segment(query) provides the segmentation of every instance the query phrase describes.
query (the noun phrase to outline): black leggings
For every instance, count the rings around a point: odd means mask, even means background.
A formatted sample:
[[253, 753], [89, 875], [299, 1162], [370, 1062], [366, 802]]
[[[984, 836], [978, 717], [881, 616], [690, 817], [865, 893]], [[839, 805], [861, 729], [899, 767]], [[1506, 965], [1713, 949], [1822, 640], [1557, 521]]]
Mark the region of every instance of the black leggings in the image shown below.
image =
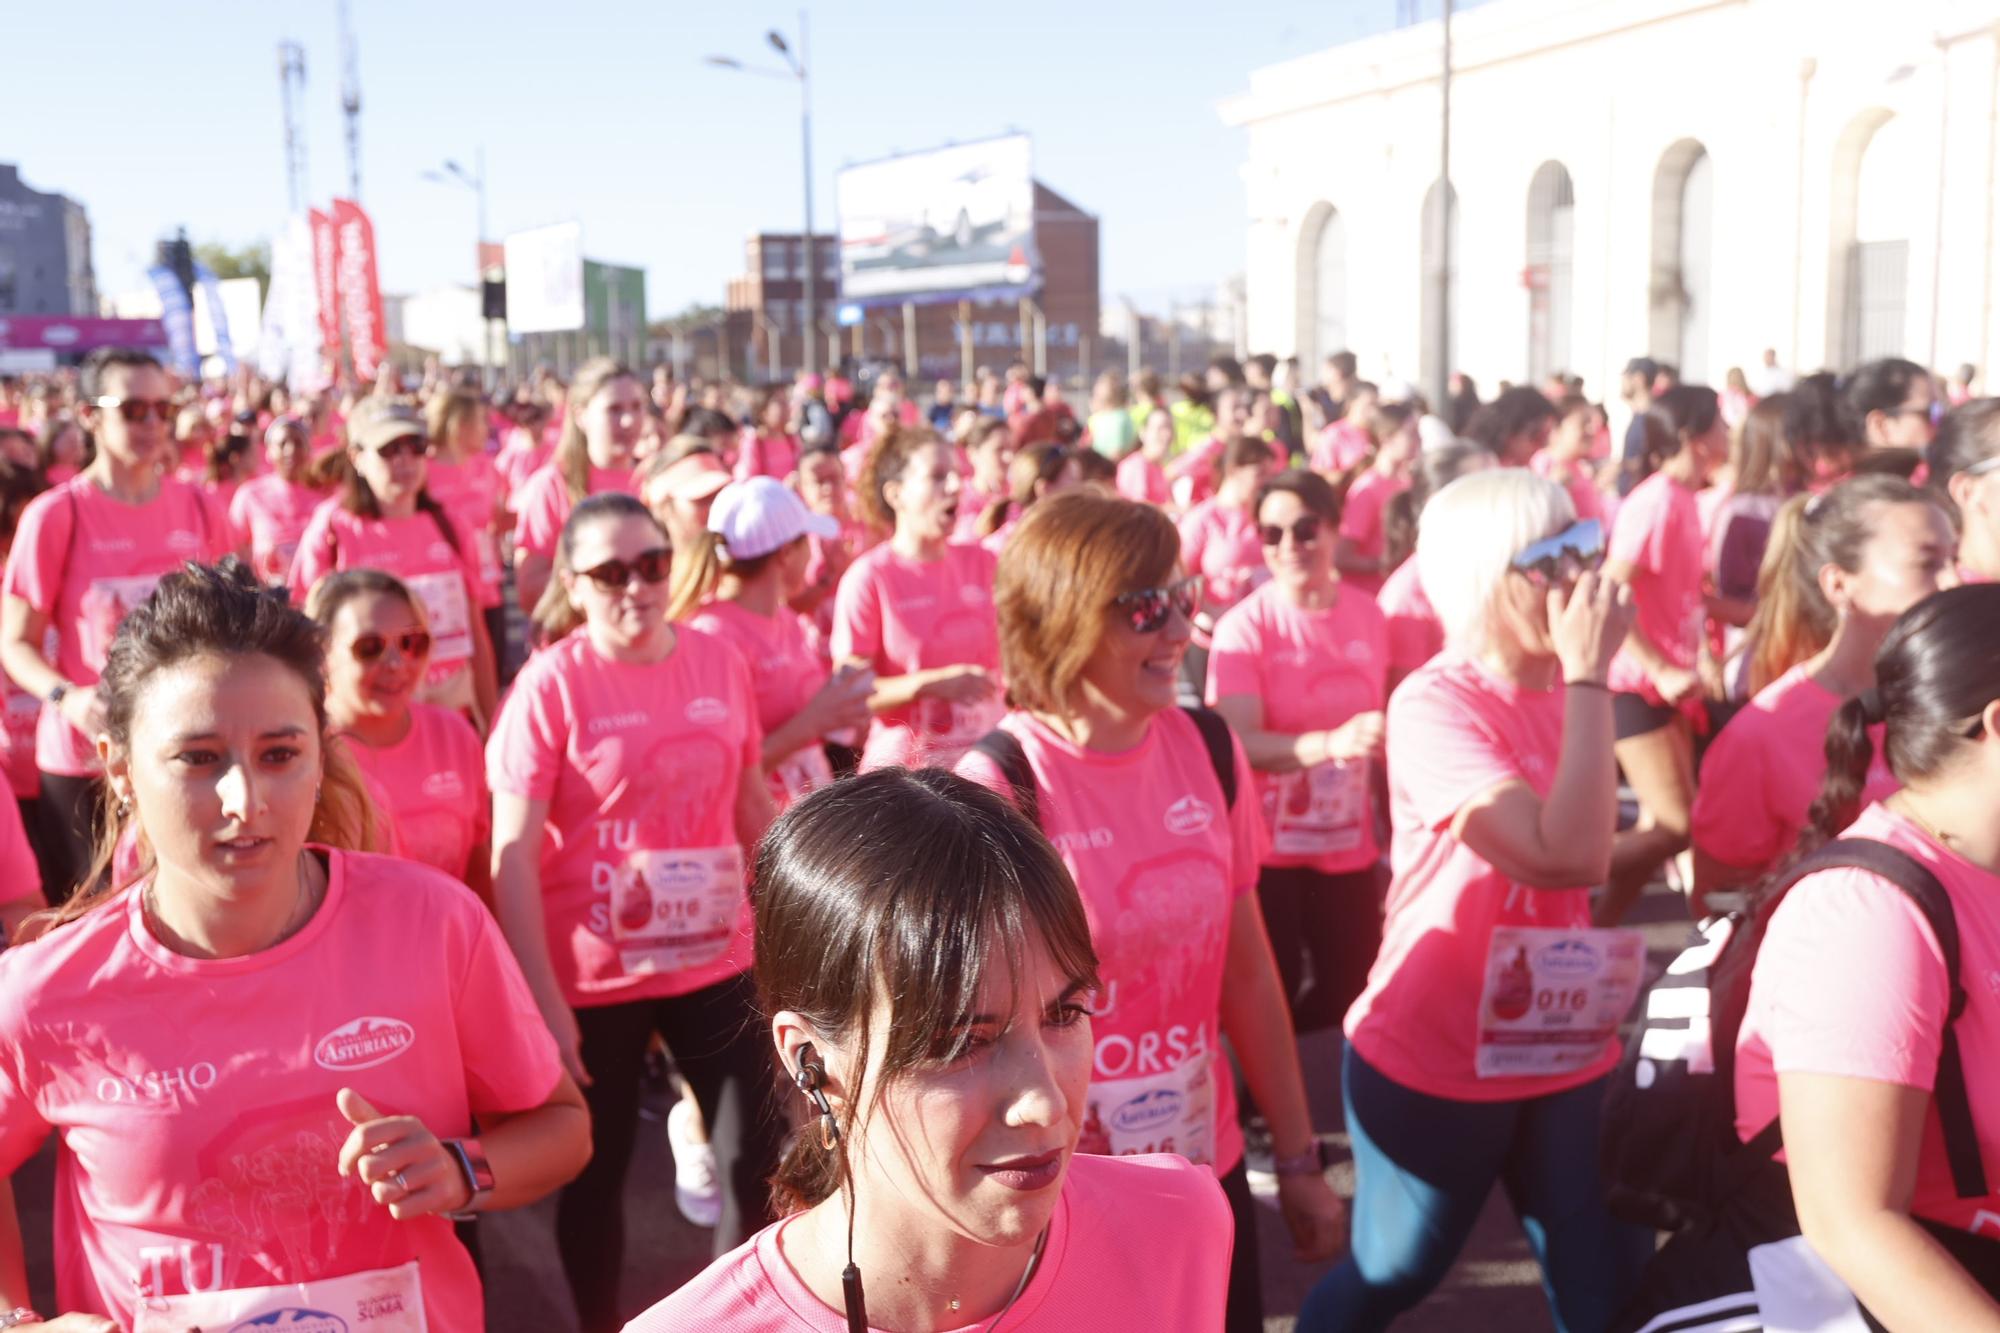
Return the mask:
[[42, 871], [44, 896], [51, 906], [61, 905], [75, 892], [89, 873], [96, 835], [104, 814], [103, 781], [97, 776], [68, 776], [40, 773], [40, 792], [34, 841]]
[[[1259, 900], [1297, 1034], [1340, 1025], [1346, 1011], [1360, 993], [1381, 944], [1383, 919], [1383, 885], [1379, 868], [1372, 865], [1349, 873], [1329, 874], [1306, 867], [1263, 867], [1258, 880]], [[1311, 958], [1311, 987], [1303, 985], [1306, 959]]]
[[1234, 1169], [1220, 1177], [1220, 1183], [1231, 1210], [1234, 1224], [1234, 1243], [1227, 1289], [1225, 1333], [1262, 1333], [1264, 1325], [1256, 1206], [1247, 1179], [1247, 1165], [1240, 1161]]
[[[769, 1044], [759, 1019], [750, 975], [746, 973], [686, 995], [577, 1009], [582, 1062], [592, 1081], [583, 1091], [592, 1118], [593, 1156], [584, 1170], [561, 1194], [557, 1211], [557, 1243], [584, 1333], [614, 1333], [623, 1326], [618, 1291], [624, 1256], [623, 1189], [636, 1138], [643, 1067], [650, 1038], [658, 1032], [695, 1096], [716, 1155], [722, 1191], [722, 1211], [713, 1242], [716, 1256], [730, 1251], [770, 1221], [767, 1183], [777, 1166], [785, 1129], [773, 1106], [773, 1069]], [[672, 1206], [670, 1189], [649, 1196], [649, 1206]]]

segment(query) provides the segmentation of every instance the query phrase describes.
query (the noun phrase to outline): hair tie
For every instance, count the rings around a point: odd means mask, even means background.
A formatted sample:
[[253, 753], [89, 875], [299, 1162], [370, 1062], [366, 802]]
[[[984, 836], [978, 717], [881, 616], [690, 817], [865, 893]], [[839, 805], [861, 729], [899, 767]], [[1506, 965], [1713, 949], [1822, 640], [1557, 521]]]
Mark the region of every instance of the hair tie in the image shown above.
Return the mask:
[[1885, 718], [1882, 702], [1878, 689], [1874, 687], [1868, 687], [1853, 697], [1860, 706], [1865, 721], [1871, 725], [1883, 722]]

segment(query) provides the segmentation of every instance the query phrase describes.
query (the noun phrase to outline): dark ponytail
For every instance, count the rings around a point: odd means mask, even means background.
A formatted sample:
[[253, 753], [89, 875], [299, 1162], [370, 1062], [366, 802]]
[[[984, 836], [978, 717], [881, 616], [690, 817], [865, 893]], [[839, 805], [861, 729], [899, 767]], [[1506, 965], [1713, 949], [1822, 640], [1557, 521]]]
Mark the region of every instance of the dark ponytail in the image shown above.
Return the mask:
[[1829, 725], [1825, 745], [1827, 770], [1800, 846], [1801, 855], [1840, 833], [1859, 811], [1860, 796], [1875, 752], [1868, 728], [1878, 723], [1885, 726], [1884, 751], [1888, 767], [1899, 783], [1910, 787], [1936, 778], [1956, 760], [1963, 746], [1982, 735], [1981, 718], [1989, 704], [2000, 697], [2000, 676], [1992, 665], [2000, 659], [2000, 583], [1958, 586], [1931, 595], [1902, 614], [1876, 656], [1877, 685], [1842, 704]]

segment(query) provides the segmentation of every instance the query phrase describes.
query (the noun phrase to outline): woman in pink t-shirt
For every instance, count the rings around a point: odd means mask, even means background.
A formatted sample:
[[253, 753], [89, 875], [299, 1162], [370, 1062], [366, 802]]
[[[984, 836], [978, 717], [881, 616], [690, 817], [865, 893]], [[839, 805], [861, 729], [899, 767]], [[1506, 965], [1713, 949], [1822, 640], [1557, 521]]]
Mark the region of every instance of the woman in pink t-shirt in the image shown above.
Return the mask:
[[1728, 439], [1713, 390], [1701, 385], [1677, 385], [1655, 399], [1649, 410], [1662, 429], [1647, 436], [1662, 440], [1665, 454], [1643, 459], [1648, 475], [1621, 502], [1611, 531], [1605, 577], [1631, 587], [1636, 613], [1632, 629], [1610, 670], [1619, 766], [1640, 805], [1640, 830], [1621, 850], [1618, 865], [1596, 910], [1601, 924], [1616, 925], [1660, 867], [1688, 847], [1694, 789], [1694, 727], [1708, 728], [1701, 665], [1705, 649], [1704, 549], [1696, 496], [1725, 455]]
[[1385, 556], [1391, 571], [1376, 596], [1377, 607], [1384, 613], [1388, 636], [1388, 691], [1444, 649], [1444, 630], [1422, 589], [1417, 562], [1413, 559], [1422, 511], [1429, 499], [1460, 477], [1497, 465], [1491, 452], [1471, 441], [1453, 440], [1424, 449], [1413, 464], [1411, 487], [1390, 499], [1384, 510]]
[[784, 1216], [627, 1326], [626, 1333], [818, 1333], [889, 1328], [921, 1333], [970, 1328], [1048, 1333], [1219, 1328], [1231, 1247], [1228, 1207], [1210, 1174], [1169, 1153], [1114, 1159], [1079, 1152], [1093, 1048], [1090, 1006], [1099, 981], [1089, 927], [1075, 887], [1047, 840], [991, 793], [941, 771], [888, 769], [835, 785], [803, 800], [774, 824], [758, 863], [757, 972], [767, 1040], [775, 1049], [803, 1125], [773, 1183]]
[[420, 699], [467, 713], [477, 727], [488, 726], [496, 710], [497, 678], [493, 645], [479, 611], [484, 593], [472, 540], [428, 493], [425, 425], [414, 410], [373, 396], [359, 405], [349, 423], [349, 468], [342, 492], [316, 509], [301, 539], [287, 581], [294, 600], [303, 603], [319, 579], [338, 570], [373, 567], [395, 575], [423, 602], [432, 639], [431, 663]]
[[951, 448], [927, 428], [896, 428], [883, 433], [865, 468], [859, 497], [863, 515], [892, 536], [853, 561], [842, 578], [836, 596], [830, 650], [833, 662], [875, 671], [874, 718], [861, 759], [863, 770], [890, 764], [949, 764], [996, 722], [1005, 709], [1000, 697], [999, 646], [993, 607], [994, 554], [979, 546], [950, 544], [963, 491]]
[[1557, 404], [1558, 417], [1547, 446], [1534, 453], [1527, 464], [1532, 470], [1564, 487], [1580, 519], [1605, 519], [1602, 494], [1596, 482], [1594, 463], [1591, 455], [1596, 408], [1580, 395], [1570, 395]]
[[954, 540], [958, 542], [976, 541], [980, 537], [979, 526], [988, 508], [1006, 497], [1010, 492], [1009, 475], [1017, 450], [1013, 434], [1004, 420], [982, 416], [972, 422], [959, 444], [966, 466]]
[[[1233, 464], [1229, 461], [1239, 444], [1249, 441], [1264, 443], [1260, 437], [1248, 433], [1250, 400], [1247, 389], [1228, 386], [1216, 394], [1214, 402], [1214, 425], [1211, 435], [1167, 462], [1165, 469], [1176, 507], [1189, 512], [1214, 496], [1223, 487]], [[1246, 496], [1238, 503], [1248, 503]]]
[[477, 390], [462, 388], [435, 394], [424, 408], [429, 448], [426, 488], [472, 542], [482, 585], [482, 607], [489, 638], [498, 647], [506, 640], [506, 617], [500, 600], [503, 578], [500, 543], [513, 521], [505, 505], [501, 479], [488, 448], [490, 423], [486, 400]]
[[811, 512], [833, 518], [840, 526], [840, 536], [824, 539], [808, 535], [810, 554], [805, 573], [805, 585], [789, 602], [811, 625], [819, 654], [825, 658], [832, 629], [835, 596], [840, 580], [855, 557], [879, 543], [882, 536], [850, 511], [846, 477], [837, 452], [829, 445], [808, 447], [802, 454], [791, 484]]
[[1925, 484], [1956, 506], [1961, 532], [1957, 567], [1964, 582], [2000, 582], [2000, 485], [1994, 478], [2000, 475], [2000, 399], [1983, 397], [1957, 407], [1946, 413], [1924, 455], [1928, 466]]
[[1611, 1219], [1598, 1182], [1596, 1140], [1604, 1085], [1621, 1052], [1616, 1029], [1641, 984], [1645, 950], [1638, 933], [1591, 929], [1588, 887], [1605, 879], [1613, 859], [1617, 786], [1607, 668], [1633, 617], [1628, 593], [1592, 570], [1603, 550], [1595, 523], [1579, 524], [1563, 489], [1520, 467], [1462, 477], [1427, 504], [1416, 557], [1452, 648], [1411, 676], [1389, 701], [1387, 728], [1393, 866], [1381, 952], [1347, 1020], [1341, 1088], [1357, 1167], [1352, 1252], [1316, 1289], [1299, 1311], [1299, 1330], [1379, 1329], [1427, 1297], [1454, 1261], [1496, 1186], [1503, 1181], [1541, 1268], [1559, 1329], [1604, 1329], [1634, 1287], [1653, 1235]]
[[1126, 498], [1163, 507], [1171, 503], [1171, 489], [1163, 466], [1175, 439], [1174, 421], [1171, 412], [1163, 406], [1156, 406], [1147, 412], [1138, 432], [1138, 446], [1118, 462], [1116, 485], [1118, 492]]
[[271, 470], [242, 484], [227, 507], [233, 538], [261, 579], [277, 587], [285, 584], [296, 550], [314, 511], [326, 498], [325, 492], [309, 483], [310, 456], [306, 422], [302, 418], [287, 416], [276, 419], [265, 435], [265, 452]]
[[[1314, 472], [1290, 469], [1267, 482], [1258, 494], [1257, 513], [1265, 561], [1273, 578], [1219, 619], [1208, 663], [1207, 702], [1231, 724], [1257, 774], [1257, 787], [1270, 844], [1257, 882], [1259, 897], [1296, 1029], [1305, 1032], [1336, 1025], [1361, 988], [1381, 938], [1381, 896], [1374, 788], [1383, 738], [1387, 634], [1381, 611], [1336, 573], [1331, 540], [1342, 510], [1331, 484]], [[1302, 987], [1309, 957], [1313, 987]]]
[[38, 845], [45, 857], [45, 892], [57, 903], [67, 898], [88, 872], [102, 799], [95, 739], [104, 722], [94, 689], [113, 636], [127, 613], [144, 602], [161, 576], [189, 560], [218, 559], [235, 543], [197, 490], [162, 473], [172, 411], [172, 381], [150, 353], [108, 348], [89, 357], [81, 377], [84, 418], [94, 435], [96, 454], [87, 470], [39, 495], [26, 506], [8, 556], [0, 602], [0, 666], [18, 687], [51, 705], [42, 709], [35, 746], [40, 785]]
[[[1824, 775], [1827, 724], [1842, 701], [1875, 684], [1874, 656], [1899, 615], [1940, 588], [1955, 585], [1955, 530], [1940, 501], [1892, 474], [1867, 474], [1842, 482], [1818, 497], [1796, 496], [1774, 523], [1756, 622], [1760, 635], [1754, 657], [1756, 696], [1721, 729], [1706, 752], [1692, 814], [1696, 911], [1706, 916], [1708, 894], [1752, 884], [1793, 850]], [[1884, 765], [1872, 772], [1868, 799], [1886, 797], [1896, 786]]]
[[1081, 1148], [1107, 1156], [1172, 1150], [1214, 1170], [1230, 1199], [1237, 1226], [1227, 1329], [1262, 1330], [1256, 1231], [1231, 1066], [1220, 1053], [1226, 1036], [1253, 1099], [1270, 1124], [1280, 1205], [1302, 1258], [1320, 1260], [1339, 1249], [1345, 1211], [1325, 1182], [1283, 989], [1255, 892], [1266, 839], [1254, 778], [1241, 746], [1216, 714], [1175, 708], [1180, 661], [1189, 644], [1194, 589], [1180, 571], [1174, 526], [1159, 509], [1090, 491], [1075, 491], [1039, 505], [1018, 530], [1001, 563], [998, 593], [1012, 713], [961, 762], [959, 771], [1031, 808], [1075, 876], [1101, 966], [1092, 1069]]
[[810, 511], [799, 497], [772, 477], [755, 477], [724, 487], [710, 511], [707, 541], [676, 558], [669, 616], [735, 646], [749, 665], [763, 739], [762, 763], [777, 809], [832, 781], [833, 770], [824, 745], [831, 733], [857, 734], [868, 725], [873, 676], [866, 668], [846, 667], [832, 676], [811, 647], [802, 618], [787, 604], [804, 586], [811, 539], [836, 540], [841, 532], [836, 519]]
[[1418, 450], [1417, 420], [1410, 408], [1402, 404], [1383, 404], [1372, 414], [1370, 428], [1376, 443], [1373, 454], [1347, 487], [1342, 502], [1335, 565], [1348, 587], [1373, 598], [1392, 568], [1387, 547], [1386, 510], [1391, 501], [1411, 486], [1410, 468]]
[[422, 603], [395, 577], [371, 568], [330, 574], [316, 585], [306, 608], [327, 633], [328, 720], [366, 776], [376, 784], [399, 854], [444, 871], [490, 902], [489, 806], [480, 737], [460, 714], [413, 700], [425, 674], [431, 642]]
[[988, 505], [977, 524], [977, 535], [982, 544], [997, 554], [1004, 546], [1007, 538], [1032, 506], [1046, 497], [1078, 485], [1081, 475], [1075, 450], [1065, 445], [1044, 442], [1023, 447], [1014, 457], [1008, 468], [1008, 492]]
[[670, 556], [663, 528], [636, 498], [615, 492], [586, 498], [573, 509], [557, 545], [555, 575], [566, 618], [542, 624], [549, 644], [522, 668], [487, 744], [488, 784], [493, 793], [494, 890], [498, 914], [565, 1063], [585, 1089], [593, 1126], [593, 1161], [559, 1201], [555, 1226], [566, 1275], [586, 1331], [616, 1327], [623, 1252], [623, 1190], [637, 1130], [643, 1070], [650, 1042], [661, 1037], [698, 1101], [722, 1179], [722, 1206], [714, 1240], [718, 1255], [734, 1247], [766, 1221], [765, 1181], [777, 1162], [780, 1135], [767, 1110], [768, 1052], [756, 1033], [745, 860], [772, 816], [750, 670], [730, 645], [665, 618]]
[[1186, 658], [1189, 697], [1200, 698], [1205, 685], [1207, 655], [1216, 618], [1268, 578], [1253, 506], [1260, 487], [1275, 469], [1275, 458], [1265, 441], [1240, 437], [1222, 458], [1222, 478], [1214, 494], [1193, 507], [1178, 522], [1182, 566], [1197, 579], [1201, 597], [1194, 619], [1194, 640]]
[[580, 366], [571, 384], [561, 436], [550, 461], [508, 497], [508, 506], [515, 516], [513, 561], [519, 605], [534, 615], [549, 582], [557, 540], [572, 507], [587, 496], [616, 491], [635, 494], [634, 453], [646, 417], [646, 395], [640, 381], [628, 368], [601, 356]]
[[[1944, 890], [1958, 940], [1956, 976], [1926, 916], [1902, 888], [1861, 868], [1829, 868], [1801, 877], [1772, 911], [1754, 963], [1733, 1069], [1737, 1135], [1746, 1143], [1777, 1122], [1784, 1156], [1733, 1193], [1715, 1225], [1679, 1234], [1659, 1255], [1627, 1326], [1698, 1328], [1697, 1310], [1672, 1311], [1700, 1292], [1704, 1308], [1740, 1310], [1748, 1327], [1833, 1329], [1870, 1327], [1922, 1330], [2000, 1329], [2000, 1247], [1991, 1234], [2000, 1199], [1991, 1164], [2000, 1160], [2000, 1003], [1991, 979], [2000, 971], [2000, 681], [2000, 588], [1980, 584], [1941, 591], [1912, 607], [1892, 628], [1875, 662], [1876, 685], [1841, 703], [1829, 726], [1828, 748], [1839, 758], [1826, 774], [1805, 844], [1838, 838], [1879, 842], [1915, 860]], [[1948, 1031], [1957, 1048], [1974, 1172], [1955, 1156], [1940, 1114], [1951, 1090], [1941, 1063]], [[1884, 801], [1865, 802], [1880, 735], [1901, 789]]]
[[[132, 878], [100, 879], [41, 922], [40, 938], [0, 954], [0, 1171], [14, 1173], [52, 1133], [58, 1141], [55, 1249], [57, 1328], [235, 1328], [272, 1325], [306, 1307], [350, 1328], [387, 1313], [443, 1333], [476, 1333], [485, 1326], [479, 1275], [451, 1228], [453, 1215], [523, 1206], [572, 1178], [590, 1153], [587, 1118], [496, 925], [469, 892], [431, 869], [346, 849], [367, 843], [371, 814], [352, 764], [327, 740], [319, 627], [263, 589], [246, 566], [234, 561], [166, 576], [153, 598], [122, 624], [100, 683], [116, 837], [143, 832], [143, 855]], [[9, 1203], [0, 1224], [0, 1308], [27, 1305], [18, 1227]]]
[[[14, 797], [21, 818], [31, 837], [39, 837], [37, 803], [40, 781], [35, 759], [35, 736], [44, 704], [38, 696], [16, 685], [4, 670], [0, 670], [0, 776]], [[48, 486], [33, 469], [10, 460], [0, 460], [0, 566], [4, 566], [25, 506]]]
[[783, 385], [765, 390], [759, 403], [754, 421], [755, 428], [742, 448], [734, 473], [739, 481], [758, 476], [767, 476], [782, 481], [790, 477], [796, 468], [801, 448], [799, 438], [790, 429], [791, 410], [788, 390]]

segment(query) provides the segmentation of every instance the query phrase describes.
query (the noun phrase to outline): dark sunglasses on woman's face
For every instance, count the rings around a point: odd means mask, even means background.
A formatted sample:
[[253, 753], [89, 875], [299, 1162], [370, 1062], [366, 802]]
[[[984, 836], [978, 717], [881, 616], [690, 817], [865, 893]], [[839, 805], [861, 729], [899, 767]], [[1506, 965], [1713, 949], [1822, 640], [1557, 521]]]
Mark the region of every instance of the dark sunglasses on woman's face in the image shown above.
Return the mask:
[[412, 629], [392, 638], [376, 633], [367, 633], [357, 636], [350, 646], [350, 651], [356, 662], [371, 663], [383, 657], [392, 642], [403, 657], [409, 659], [427, 657], [431, 646], [431, 635], [425, 631]]
[[1273, 524], [1259, 525], [1260, 544], [1267, 548], [1279, 547], [1288, 531], [1295, 546], [1310, 547], [1317, 543], [1321, 530], [1321, 519], [1315, 515], [1307, 515], [1297, 520], [1289, 529]]
[[1513, 559], [1511, 567], [1539, 587], [1549, 587], [1573, 581], [1587, 571], [1596, 569], [1605, 557], [1602, 529], [1598, 519], [1581, 520], [1561, 532], [1531, 544]]
[[1114, 598], [1114, 604], [1127, 612], [1131, 629], [1142, 634], [1156, 633], [1165, 626], [1174, 610], [1179, 610], [1184, 618], [1192, 619], [1200, 604], [1199, 578], [1189, 577], [1165, 586], [1128, 592]]
[[418, 435], [402, 435], [371, 451], [379, 458], [386, 462], [392, 462], [399, 458], [414, 458], [423, 456], [427, 451], [426, 441]]
[[629, 562], [613, 559], [580, 573], [606, 592], [616, 592], [626, 587], [634, 573], [647, 584], [657, 584], [667, 580], [671, 566], [671, 549], [663, 547], [644, 551]]
[[115, 409], [127, 422], [136, 424], [143, 421], [149, 413], [160, 423], [171, 423], [177, 414], [177, 409], [171, 401], [164, 399], [151, 400], [110, 396], [103, 396], [94, 400], [95, 405], [101, 409]]

